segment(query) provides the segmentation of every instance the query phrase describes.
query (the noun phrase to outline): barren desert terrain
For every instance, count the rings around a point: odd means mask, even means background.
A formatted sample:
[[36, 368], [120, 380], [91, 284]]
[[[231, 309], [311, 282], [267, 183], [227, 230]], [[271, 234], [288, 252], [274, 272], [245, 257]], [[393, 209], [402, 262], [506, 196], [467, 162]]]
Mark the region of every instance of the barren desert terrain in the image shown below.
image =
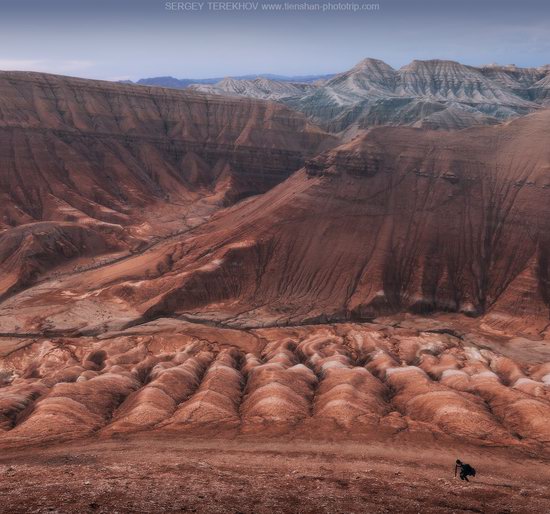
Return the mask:
[[[27, 451], [3, 452], [0, 458], [0, 492], [4, 512], [112, 513], [117, 512], [142, 513], [174, 512], [267, 514], [273, 512], [290, 513], [412, 513], [469, 512], [542, 514], [548, 512], [550, 468], [547, 461], [508, 454], [498, 450], [490, 451], [459, 447], [451, 448], [415, 443], [397, 446], [391, 443], [296, 439], [259, 440], [252, 438], [148, 437], [119, 438], [112, 440], [94, 440]], [[477, 465], [478, 477], [467, 484], [453, 477], [453, 464], [457, 454]]]
[[[376, 127], [343, 144], [288, 108], [268, 101], [22, 73], [1, 73], [0, 84], [0, 484], [2, 512], [441, 512], [550, 513], [550, 339], [549, 111], [543, 109], [505, 123], [450, 132], [407, 127]], [[456, 457], [472, 464], [479, 473], [469, 484], [452, 477]]]

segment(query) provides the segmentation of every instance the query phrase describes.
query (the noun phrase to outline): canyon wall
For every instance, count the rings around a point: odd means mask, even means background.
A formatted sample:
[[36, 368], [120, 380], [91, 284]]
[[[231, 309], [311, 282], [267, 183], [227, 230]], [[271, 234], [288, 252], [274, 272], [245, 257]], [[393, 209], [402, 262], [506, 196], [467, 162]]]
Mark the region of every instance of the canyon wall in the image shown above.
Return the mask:
[[[190, 92], [151, 88], [25, 72], [0, 72], [0, 268], [14, 278], [0, 288], [0, 294], [21, 286], [53, 264], [56, 251], [61, 262], [67, 257], [88, 256], [107, 250], [122, 251], [140, 247], [153, 237], [187, 229], [202, 222], [218, 209], [248, 196], [265, 192], [302, 166], [305, 158], [333, 145], [335, 140], [307, 122], [303, 116], [277, 104], [246, 99], [227, 99]], [[84, 246], [92, 234], [103, 241]], [[57, 247], [67, 247], [67, 239], [72, 250], [58, 253]], [[35, 225], [41, 222], [56, 222], [55, 231], [51, 225]], [[33, 268], [34, 272], [26, 272], [20, 267]]]

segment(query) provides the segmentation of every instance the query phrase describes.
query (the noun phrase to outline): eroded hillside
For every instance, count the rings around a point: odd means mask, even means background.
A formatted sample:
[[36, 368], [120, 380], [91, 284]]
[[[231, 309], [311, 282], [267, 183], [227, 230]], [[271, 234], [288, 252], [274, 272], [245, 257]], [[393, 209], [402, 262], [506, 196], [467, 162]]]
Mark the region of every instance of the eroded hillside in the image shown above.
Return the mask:
[[99, 254], [131, 251], [147, 245], [153, 238], [188, 229], [201, 223], [217, 210], [247, 196], [265, 192], [303, 165], [304, 158], [334, 144], [334, 139], [307, 123], [303, 116], [279, 105], [254, 100], [213, 98], [202, 94], [22, 72], [1, 72], [0, 77], [0, 259], [0, 297], [30, 283], [49, 269], [72, 259], [93, 257]]
[[146, 253], [99, 270], [75, 275], [37, 287], [3, 303], [0, 311], [2, 332], [38, 332], [48, 326], [62, 331], [103, 330], [100, 326], [121, 327], [164, 316], [183, 316], [241, 327], [291, 324], [329, 320], [364, 319], [395, 312], [456, 312], [475, 317], [503, 332], [544, 338], [548, 321], [548, 288], [550, 157], [548, 146], [549, 110], [497, 127], [486, 127], [451, 133], [404, 128], [379, 128], [363, 137], [309, 161], [306, 167], [266, 194], [219, 213], [211, 221], [175, 241], [169, 241]]
[[349, 70], [313, 84], [290, 84], [268, 79], [246, 80], [226, 79], [214, 84], [191, 85], [191, 89], [228, 96], [238, 96], [275, 99], [304, 113], [313, 121], [331, 132], [343, 133], [347, 137], [352, 137], [359, 130], [381, 125], [402, 125], [441, 129], [460, 129], [476, 125], [493, 124], [535, 111], [548, 102], [549, 70], [547, 66], [528, 68], [495, 65], [475, 67], [448, 60], [415, 60], [397, 70], [379, 59], [366, 58]]

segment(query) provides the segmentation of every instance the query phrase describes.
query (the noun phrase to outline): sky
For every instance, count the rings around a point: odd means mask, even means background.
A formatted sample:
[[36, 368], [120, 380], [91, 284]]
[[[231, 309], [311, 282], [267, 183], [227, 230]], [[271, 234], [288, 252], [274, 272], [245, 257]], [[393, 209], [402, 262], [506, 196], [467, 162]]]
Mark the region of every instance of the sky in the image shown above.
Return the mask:
[[256, 2], [168, 2], [161, 0], [0, 0], [0, 69], [41, 71], [90, 78], [120, 80], [169, 75], [179, 78], [202, 78], [249, 74], [309, 75], [344, 71], [366, 57], [379, 58], [396, 68], [416, 59], [449, 59], [472, 65], [493, 63], [538, 66], [550, 63], [550, 0], [438, 0], [370, 0], [364, 1], [260, 0]]

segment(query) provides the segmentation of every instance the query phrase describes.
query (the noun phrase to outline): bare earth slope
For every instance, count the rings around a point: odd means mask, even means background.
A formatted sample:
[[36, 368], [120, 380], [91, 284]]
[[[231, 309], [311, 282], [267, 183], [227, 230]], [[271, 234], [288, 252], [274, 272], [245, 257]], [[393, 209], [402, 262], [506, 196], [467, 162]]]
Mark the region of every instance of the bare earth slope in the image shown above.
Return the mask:
[[57, 261], [112, 251], [128, 251], [146, 243], [153, 236], [165, 235], [197, 225], [217, 209], [246, 196], [264, 192], [304, 164], [304, 158], [334, 144], [333, 139], [307, 123], [303, 116], [277, 104], [245, 99], [227, 99], [195, 93], [156, 88], [148, 88], [35, 73], [0, 72], [0, 266], [3, 276], [0, 282], [0, 296], [30, 282]]
[[[192, 439], [179, 437], [148, 437], [79, 442], [52, 447], [28, 450], [4, 451], [0, 457], [0, 491], [5, 505], [12, 513], [45, 512], [74, 513], [92, 512], [171, 513], [175, 512], [264, 514], [279, 513], [332, 514], [336, 512], [355, 514], [403, 513], [420, 512], [427, 514], [478, 512], [489, 514], [547, 514], [550, 500], [547, 484], [550, 477], [548, 464], [534, 459], [460, 449], [429, 448], [422, 444], [397, 449], [394, 444], [361, 444], [324, 441], [321, 445], [306, 440], [250, 441]], [[453, 477], [453, 464], [458, 452], [466, 460], [475, 464], [479, 477], [467, 484]]]
[[548, 318], [548, 292], [550, 157], [548, 146], [550, 111], [545, 111], [496, 127], [475, 128], [451, 134], [407, 128], [381, 128], [308, 162], [305, 168], [266, 194], [225, 211], [178, 242], [169, 242], [147, 253], [108, 268], [38, 287], [2, 305], [2, 331], [13, 332], [15, 323], [33, 331], [43, 323], [65, 330], [98, 325], [94, 309], [107, 307], [114, 327], [132, 319], [133, 323], [168, 315], [183, 315], [245, 327], [331, 319], [366, 319], [388, 313], [403, 311], [421, 312], [450, 311], [480, 317], [496, 329], [544, 337]]
[[[197, 248], [213, 248], [201, 259], [193, 252], [174, 263], [170, 272], [154, 281], [162, 295], [145, 297], [148, 303], [147, 317], [162, 313], [227, 310], [241, 318], [270, 317], [295, 321], [323, 316], [366, 317], [408, 309], [416, 312], [457, 311], [476, 316], [489, 315], [496, 324], [517, 323], [544, 331], [548, 317], [548, 287], [550, 156], [548, 146], [550, 110], [497, 127], [473, 129], [456, 133], [425, 132], [413, 129], [375, 129], [364, 137], [310, 161], [304, 169], [265, 196], [233, 210], [213, 221], [204, 235], [191, 239]], [[171, 282], [170, 290], [163, 289], [167, 276]]]

